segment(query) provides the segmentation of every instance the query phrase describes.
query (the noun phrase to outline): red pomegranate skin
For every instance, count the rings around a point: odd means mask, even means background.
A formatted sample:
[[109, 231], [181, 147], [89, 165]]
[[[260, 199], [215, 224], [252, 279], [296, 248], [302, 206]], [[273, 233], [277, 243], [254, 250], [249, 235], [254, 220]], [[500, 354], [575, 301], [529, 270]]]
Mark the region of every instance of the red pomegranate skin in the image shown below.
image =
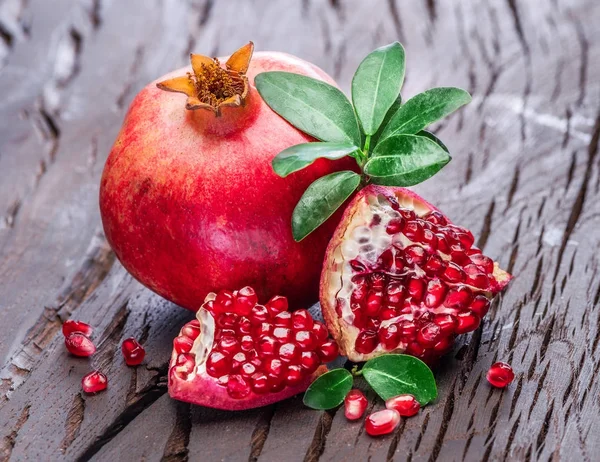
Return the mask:
[[192, 68], [184, 68], [164, 76], [142, 89], [132, 103], [121, 130], [106, 163], [100, 185], [100, 208], [105, 234], [121, 263], [137, 280], [166, 299], [191, 310], [197, 310], [208, 293], [230, 287], [253, 286], [261, 300], [276, 294], [287, 296], [293, 307], [305, 306], [317, 300], [320, 271], [327, 244], [341, 215], [335, 215], [299, 244], [292, 239], [291, 218], [294, 207], [308, 186], [319, 177], [336, 171], [355, 167], [349, 158], [334, 162], [322, 160], [286, 178], [279, 178], [271, 168], [271, 160], [286, 147], [315, 140], [296, 129], [271, 110], [262, 99], [253, 84], [256, 74], [272, 69], [302, 74], [334, 83], [321, 69], [298, 58], [283, 53], [259, 52], [254, 55], [247, 73], [251, 86], [244, 107], [223, 107], [219, 118], [210, 110], [185, 110], [186, 95], [158, 90], [156, 82], [188, 73]]

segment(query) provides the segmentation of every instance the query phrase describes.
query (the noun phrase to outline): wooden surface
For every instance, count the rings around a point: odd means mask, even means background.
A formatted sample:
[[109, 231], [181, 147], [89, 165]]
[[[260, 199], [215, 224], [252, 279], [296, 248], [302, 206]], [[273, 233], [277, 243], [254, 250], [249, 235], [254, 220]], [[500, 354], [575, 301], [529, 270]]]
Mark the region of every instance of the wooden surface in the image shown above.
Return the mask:
[[[595, 0], [406, 0], [212, 0], [0, 0], [0, 419], [0, 460], [323, 460], [473, 461], [484, 460], [599, 460], [600, 280], [599, 274], [600, 184], [598, 146], [600, 130], [600, 4]], [[310, 411], [296, 398], [254, 411], [229, 413], [177, 403], [166, 395], [166, 372], [172, 338], [191, 314], [157, 297], [131, 279], [115, 259], [103, 238], [97, 204], [99, 176], [130, 100], [145, 83], [185, 63], [190, 50], [212, 55], [227, 54], [252, 38], [260, 50], [283, 50], [310, 60], [329, 72], [347, 92], [355, 66], [373, 48], [400, 39], [408, 51], [405, 98], [432, 86], [461, 86], [473, 93], [474, 102], [436, 128], [455, 158], [439, 175], [415, 189], [479, 237], [478, 244], [516, 277], [478, 331], [462, 339], [437, 373], [439, 399], [388, 437], [376, 439], [364, 435], [362, 424], [349, 424], [340, 412]], [[99, 351], [93, 362], [110, 376], [110, 390], [97, 396], [83, 396], [79, 378], [91, 368], [87, 361], [68, 356], [59, 333], [61, 322], [72, 316], [96, 326]], [[146, 365], [135, 369], [125, 367], [116, 347], [127, 335], [141, 338], [149, 355]], [[518, 375], [506, 391], [491, 390], [483, 376], [491, 363], [500, 359], [510, 361]]]

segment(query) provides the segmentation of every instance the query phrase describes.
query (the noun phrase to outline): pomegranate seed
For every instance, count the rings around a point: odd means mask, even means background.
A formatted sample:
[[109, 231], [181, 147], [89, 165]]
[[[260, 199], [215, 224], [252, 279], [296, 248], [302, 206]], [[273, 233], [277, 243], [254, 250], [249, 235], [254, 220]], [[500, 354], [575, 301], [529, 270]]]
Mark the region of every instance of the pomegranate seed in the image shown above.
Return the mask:
[[295, 311], [292, 315], [292, 325], [294, 330], [311, 330], [314, 324], [314, 322], [309, 312], [304, 309]]
[[359, 353], [364, 354], [368, 354], [372, 352], [377, 347], [378, 341], [377, 333], [373, 331], [367, 330], [359, 333], [356, 339], [355, 344], [355, 350]]
[[448, 335], [454, 333], [455, 329], [458, 324], [456, 317], [450, 314], [442, 314], [442, 313], [435, 315], [433, 322], [439, 326], [441, 331], [442, 335]]
[[414, 211], [411, 210], [406, 208], [400, 208], [398, 211], [405, 220], [410, 221], [415, 220], [416, 216], [414, 212]]
[[386, 277], [383, 273], [373, 273], [370, 278], [371, 286], [372, 289], [382, 290], [387, 282]]
[[413, 242], [421, 242], [423, 235], [423, 229], [421, 225], [416, 221], [410, 221], [404, 226], [403, 233], [407, 238]]
[[276, 326], [289, 327], [291, 326], [292, 314], [286, 311], [287, 312], [282, 312], [277, 314], [273, 319], [273, 324]]
[[409, 394], [403, 394], [386, 400], [385, 404], [387, 409], [392, 409], [397, 411], [400, 416], [406, 417], [410, 417], [415, 415], [419, 412], [420, 408], [420, 404], [413, 395]]
[[259, 339], [257, 346], [257, 351], [261, 357], [270, 357], [274, 356], [277, 350], [278, 344], [277, 340], [273, 337], [269, 336], [264, 336]]
[[254, 341], [252, 336], [248, 335], [245, 335], [241, 337], [240, 342], [240, 347], [242, 351], [246, 352], [250, 351], [254, 349]]
[[448, 223], [446, 219], [441, 213], [436, 211], [433, 211], [429, 213], [423, 218], [427, 221], [436, 225], [444, 226]]
[[265, 372], [269, 378], [277, 379], [281, 377], [284, 373], [286, 371], [286, 367], [284, 363], [280, 359], [276, 358], [269, 358], [263, 363], [263, 368]]
[[225, 290], [221, 290], [217, 295], [214, 301], [213, 310], [214, 308], [215, 313], [220, 313], [231, 312], [235, 305], [235, 297], [232, 292]]
[[337, 358], [339, 354], [339, 350], [337, 344], [333, 340], [323, 343], [318, 347], [317, 352], [322, 362], [326, 363], [332, 361]]
[[227, 355], [232, 355], [236, 353], [236, 352], [240, 350], [240, 345], [238, 341], [235, 337], [231, 336], [222, 336], [218, 341], [215, 348]]
[[94, 354], [96, 350], [96, 348], [92, 341], [86, 336], [84, 334], [77, 332], [72, 332], [65, 340], [65, 345], [68, 351], [72, 354], [76, 356], [83, 357], [88, 357]]
[[450, 253], [451, 259], [455, 264], [460, 265], [466, 265], [471, 261], [467, 255], [463, 246], [459, 244], [455, 244], [450, 246]]
[[277, 393], [281, 391], [285, 388], [286, 384], [284, 380], [281, 378], [273, 379], [275, 378], [269, 378], [270, 389], [268, 390], [272, 393]]
[[503, 388], [509, 385], [513, 381], [515, 376], [512, 368], [509, 364], [502, 362], [495, 362], [490, 368], [487, 373], [487, 379], [489, 383], [495, 387], [499, 388]]
[[347, 419], [352, 421], [360, 419], [363, 415], [367, 407], [368, 403], [367, 399], [361, 391], [357, 389], [352, 389], [346, 396], [344, 400], [345, 411], [345, 415]]
[[237, 352], [232, 358], [232, 364], [231, 368], [232, 372], [236, 372], [239, 370], [243, 363], [244, 363], [249, 359], [244, 352]]
[[480, 318], [471, 311], [465, 311], [457, 315], [458, 324], [455, 330], [456, 334], [461, 334], [473, 331], [479, 327], [480, 322]]
[[302, 367], [298, 365], [293, 364], [288, 366], [288, 368], [285, 374], [285, 384], [289, 386], [293, 386], [298, 384], [302, 381], [303, 377], [303, 372]]
[[253, 308], [258, 302], [258, 298], [253, 288], [248, 286], [246, 286], [238, 291], [237, 294], [234, 311], [239, 314], [243, 316], [248, 316]]
[[472, 292], [467, 288], [463, 286], [450, 290], [448, 294], [444, 303], [446, 307], [454, 308], [463, 309], [467, 308], [472, 301], [473, 297]]
[[451, 283], [458, 283], [463, 282], [465, 278], [465, 274], [463, 270], [457, 264], [450, 262], [446, 268], [442, 276], [445, 280]]
[[220, 327], [224, 329], [235, 329], [238, 319], [238, 315], [234, 313], [223, 313], [217, 317], [216, 323]]
[[365, 315], [370, 316], [376, 316], [380, 310], [383, 297], [382, 292], [378, 291], [372, 291], [368, 293], [365, 311]]
[[447, 337], [443, 337], [439, 342], [434, 345], [434, 350], [440, 355], [445, 353], [450, 350], [453, 345], [454, 337], [455, 336], [451, 335]]
[[494, 269], [494, 264], [493, 260], [488, 257], [478, 253], [470, 256], [471, 261], [476, 265], [482, 269], [484, 273], [488, 274], [492, 274]]
[[324, 342], [327, 338], [328, 336], [328, 332], [326, 326], [322, 323], [315, 321], [312, 330], [313, 333], [317, 342], [320, 343]]
[[479, 274], [469, 275], [467, 276], [467, 280], [466, 282], [467, 284], [478, 288], [487, 290], [489, 287], [489, 279], [486, 275], [482, 273], [477, 273]]
[[445, 269], [447, 265], [442, 259], [439, 255], [433, 254], [428, 259], [423, 268], [428, 275], [433, 276], [441, 274]]
[[93, 330], [91, 326], [81, 321], [68, 320], [63, 323], [62, 328], [62, 332], [65, 337], [67, 337], [71, 334], [76, 332], [81, 333], [87, 337], [88, 337], [92, 334]]
[[400, 344], [401, 334], [398, 323], [393, 323], [383, 327], [381, 327], [378, 332], [378, 337], [379, 341], [386, 350], [391, 350], [395, 348]]
[[409, 341], [413, 340], [416, 336], [417, 329], [415, 323], [411, 321], [404, 321], [400, 323], [400, 330], [401, 336], [405, 341]]
[[315, 335], [310, 331], [297, 331], [294, 336], [294, 339], [297, 345], [304, 351], [313, 349], [316, 343]]
[[445, 235], [441, 233], [437, 233], [436, 235], [438, 242], [438, 250], [443, 253], [446, 254], [450, 254], [450, 245], [448, 242], [448, 240]]
[[85, 393], [96, 393], [105, 390], [107, 387], [108, 380], [105, 374], [99, 371], [95, 370], [85, 375], [82, 379], [82, 388]]
[[182, 336], [177, 336], [173, 342], [175, 351], [179, 354], [184, 353], [188, 353], [192, 350], [193, 342], [190, 338]]
[[270, 315], [269, 311], [266, 306], [260, 305], [255, 305], [251, 310], [250, 314], [248, 315], [251, 323], [254, 325], [259, 325], [262, 323], [270, 320]]
[[256, 371], [257, 370], [257, 366], [250, 362], [246, 362], [241, 365], [239, 373], [243, 376], [247, 378], [252, 376]]
[[406, 352], [406, 353], [414, 356], [419, 357], [423, 356], [425, 352], [425, 347], [420, 344], [421, 343], [415, 342], [413, 341], [407, 345]]
[[293, 343], [285, 343], [279, 347], [278, 355], [281, 360], [287, 363], [295, 362], [300, 355], [301, 352], [297, 345]]
[[388, 434], [394, 431], [398, 427], [400, 420], [400, 415], [397, 410], [389, 409], [379, 411], [375, 412], [366, 417], [365, 428], [367, 433], [372, 436], [376, 436]]
[[399, 311], [393, 308], [387, 308], [383, 310], [382, 310], [379, 316], [382, 321], [388, 320], [396, 317], [399, 316]]
[[441, 330], [439, 326], [433, 323], [429, 323], [420, 329], [417, 335], [417, 341], [423, 346], [427, 348], [432, 347], [440, 340], [442, 334]]
[[434, 308], [439, 306], [442, 302], [446, 294], [446, 286], [438, 279], [434, 279], [428, 282], [427, 293], [425, 299], [425, 305], [430, 308]]
[[303, 351], [301, 354], [300, 363], [301, 367], [305, 370], [307, 374], [311, 374], [312, 372], [316, 371], [320, 363], [318, 355], [313, 351]]
[[231, 368], [231, 362], [229, 357], [218, 351], [212, 351], [209, 356], [207, 360], [206, 367], [208, 374], [214, 377], [220, 377], [225, 374], [229, 372]]
[[405, 248], [405, 252], [406, 260], [409, 265], [416, 265], [421, 266], [425, 261], [427, 257], [423, 248], [417, 245], [412, 245]]
[[293, 333], [291, 329], [284, 327], [277, 327], [273, 330], [273, 334], [272, 334], [274, 338], [281, 342], [285, 342], [289, 341], [292, 337]]
[[388, 224], [386, 228], [386, 233], [392, 235], [399, 233], [403, 229], [405, 222], [403, 218], [398, 218], [391, 220]]
[[179, 374], [181, 378], [185, 380], [189, 374], [193, 372], [195, 367], [195, 363], [194, 356], [189, 353], [184, 353], [177, 356], [176, 365], [177, 366], [176, 370], [177, 374]]
[[406, 293], [406, 289], [401, 283], [395, 282], [391, 282], [386, 289], [386, 299], [388, 304], [394, 306], [398, 306], [403, 303]]
[[241, 399], [245, 397], [250, 393], [251, 389], [250, 385], [245, 378], [240, 375], [234, 374], [236, 375], [230, 375], [227, 384], [227, 391], [229, 395], [233, 398], [237, 399]]
[[367, 269], [364, 264], [357, 259], [352, 259], [349, 263], [353, 271], [358, 272], [358, 273], [365, 272]]
[[470, 306], [471, 311], [481, 318], [486, 315], [489, 309], [490, 305], [490, 301], [483, 295], [477, 295], [474, 299]]
[[460, 228], [460, 230], [456, 232], [457, 235], [459, 240], [466, 250], [467, 249], [469, 248], [473, 245], [474, 241], [474, 237], [472, 233], [468, 230], [464, 228]]
[[408, 285], [408, 292], [411, 298], [411, 302], [415, 304], [419, 303], [422, 300], [425, 289], [425, 284], [423, 280], [419, 279], [412, 278]]
[[254, 393], [259, 394], [264, 394], [269, 391], [268, 378], [265, 373], [257, 373], [252, 376], [251, 381], [251, 386]]
[[264, 322], [255, 327], [253, 331], [253, 334], [256, 339], [265, 335], [270, 335], [273, 331], [273, 327], [270, 323]]
[[193, 341], [194, 340], [198, 337], [200, 333], [200, 329], [199, 322], [198, 320], [193, 320], [188, 323], [182, 328], [181, 335], [185, 336]]
[[274, 316], [279, 313], [288, 311], [288, 302], [286, 297], [282, 296], [274, 296], [266, 305], [267, 308], [273, 317]]

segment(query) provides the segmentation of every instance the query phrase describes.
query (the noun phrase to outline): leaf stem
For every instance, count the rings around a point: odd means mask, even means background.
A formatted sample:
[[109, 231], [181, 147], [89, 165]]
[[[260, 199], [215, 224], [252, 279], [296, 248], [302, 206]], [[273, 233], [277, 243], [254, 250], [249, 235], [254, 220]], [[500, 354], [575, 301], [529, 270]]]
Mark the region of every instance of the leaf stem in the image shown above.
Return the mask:
[[369, 157], [369, 152], [371, 137], [371, 135], [366, 135], [366, 137], [363, 149], [366, 159], [367, 158]]
[[362, 370], [358, 370], [358, 365], [354, 365], [351, 371], [351, 374], [355, 377], [359, 377], [363, 375]]

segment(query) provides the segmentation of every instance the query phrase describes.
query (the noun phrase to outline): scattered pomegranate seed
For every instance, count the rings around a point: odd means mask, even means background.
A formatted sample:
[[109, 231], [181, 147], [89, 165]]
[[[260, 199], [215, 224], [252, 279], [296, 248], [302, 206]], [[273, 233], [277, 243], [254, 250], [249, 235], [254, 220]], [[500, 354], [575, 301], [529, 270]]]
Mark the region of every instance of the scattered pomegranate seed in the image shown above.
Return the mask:
[[420, 404], [413, 395], [409, 394], [403, 394], [386, 400], [385, 404], [387, 409], [393, 409], [397, 411], [401, 416], [406, 417], [410, 417], [415, 415], [419, 412], [420, 408]]
[[400, 415], [397, 410], [389, 409], [385, 409], [373, 413], [366, 417], [365, 428], [367, 433], [372, 436], [376, 436], [388, 434], [394, 431], [398, 427], [400, 420]]
[[65, 337], [67, 337], [71, 334], [77, 332], [82, 334], [88, 337], [92, 334], [93, 330], [91, 326], [81, 321], [68, 320], [63, 323], [62, 328], [62, 332]]
[[85, 335], [79, 332], [72, 332], [69, 336], [65, 338], [65, 345], [68, 351], [72, 354], [76, 356], [83, 357], [88, 357], [94, 354], [96, 350], [96, 348], [92, 341]]
[[[124, 340], [121, 346], [122, 353], [124, 357], [125, 361], [128, 366], [136, 366], [140, 364], [144, 359], [145, 355], [145, 351], [144, 349], [135, 338], [129, 338]], [[186, 351], [182, 351], [188, 346], [183, 347], [182, 342], [178, 342], [179, 348], [183, 348], [180, 353], [187, 353], [191, 350]]]
[[495, 362], [490, 368], [487, 373], [487, 379], [489, 383], [495, 387], [499, 388], [503, 388], [509, 385], [513, 381], [515, 376], [512, 368], [509, 364], [502, 362]]
[[360, 419], [363, 415], [367, 407], [368, 402], [365, 396], [360, 390], [356, 389], [352, 389], [346, 396], [344, 400], [345, 410], [345, 415], [347, 419], [352, 421]]
[[106, 375], [99, 371], [96, 370], [89, 373], [82, 378], [82, 388], [85, 393], [94, 393], [102, 391], [106, 389], [108, 381]]

